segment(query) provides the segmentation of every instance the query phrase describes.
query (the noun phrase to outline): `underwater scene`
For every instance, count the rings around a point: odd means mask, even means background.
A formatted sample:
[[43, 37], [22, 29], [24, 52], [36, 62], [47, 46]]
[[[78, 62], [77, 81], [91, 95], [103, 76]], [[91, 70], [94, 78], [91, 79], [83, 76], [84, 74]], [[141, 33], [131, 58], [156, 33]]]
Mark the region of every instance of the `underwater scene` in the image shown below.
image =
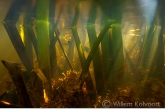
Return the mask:
[[165, 10], [165, 0], [0, 0], [0, 86], [0, 107], [17, 108], [21, 107], [24, 108], [123, 108], [127, 107], [136, 108], [159, 108], [165, 107]]

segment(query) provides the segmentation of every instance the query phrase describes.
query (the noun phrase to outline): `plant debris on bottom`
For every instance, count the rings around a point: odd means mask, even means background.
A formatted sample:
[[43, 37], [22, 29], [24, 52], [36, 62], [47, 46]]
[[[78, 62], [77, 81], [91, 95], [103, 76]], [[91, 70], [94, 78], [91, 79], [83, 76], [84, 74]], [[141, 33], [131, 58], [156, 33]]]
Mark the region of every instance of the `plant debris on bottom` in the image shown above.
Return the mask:
[[[106, 95], [105, 97], [98, 95], [96, 95], [95, 91], [87, 90], [86, 86], [88, 83], [83, 82], [82, 86], [80, 81], [79, 80], [79, 73], [78, 73], [74, 71], [69, 71], [65, 74], [64, 72], [62, 78], [60, 78], [56, 81], [52, 79], [52, 81], [53, 87], [52, 85], [53, 91], [51, 97], [49, 98], [47, 102], [45, 102], [43, 96], [41, 96], [33, 89], [27, 88], [29, 96], [31, 100], [33, 107], [50, 108], [82, 108], [86, 107], [91, 108], [100, 108], [104, 107], [119, 108], [132, 107], [132, 108], [136, 107], [141, 108], [141, 107], [146, 108], [154, 108], [165, 107], [165, 87], [163, 83], [157, 79], [153, 78], [141, 81], [140, 84], [134, 84], [132, 83], [118, 88], [116, 92], [111, 92], [111, 90], [108, 90]], [[13, 96], [16, 92], [14, 87], [11, 87], [11, 88], [6, 95], [3, 95], [2, 101], [7, 101], [11, 103], [11, 105], [20, 105], [20, 103], [17, 97], [15, 97], [18, 101], [17, 103], [12, 101], [10, 96]]]
[[[74, 72], [67, 72], [67, 74], [63, 74], [64, 76], [65, 77], [59, 79], [55, 84], [54, 87], [53, 96], [51, 100], [47, 103], [45, 103], [40, 107], [53, 107], [62, 108], [81, 107], [100, 108], [108, 106], [108, 107], [121, 108], [130, 107], [135, 108], [133, 107], [142, 108], [140, 107], [147, 108], [152, 108], [165, 107], [165, 86], [157, 79], [152, 78], [143, 81], [137, 86], [133, 83], [126, 86], [120, 87], [116, 92], [112, 92], [108, 89], [106, 96], [104, 97], [97, 95], [97, 98], [93, 99], [91, 97], [93, 93], [89, 91], [86, 88], [86, 84], [88, 83], [84, 83], [81, 87], [79, 82], [78, 81], [78, 73]], [[103, 103], [106, 102], [112, 105], [105, 104]]]

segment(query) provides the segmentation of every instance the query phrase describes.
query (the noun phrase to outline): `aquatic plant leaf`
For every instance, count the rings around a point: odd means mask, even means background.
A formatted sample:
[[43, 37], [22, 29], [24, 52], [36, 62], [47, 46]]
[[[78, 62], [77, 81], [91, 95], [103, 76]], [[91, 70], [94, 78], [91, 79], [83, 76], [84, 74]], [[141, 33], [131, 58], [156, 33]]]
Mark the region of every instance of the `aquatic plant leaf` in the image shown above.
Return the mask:
[[25, 2], [20, 0], [16, 0], [18, 1], [14, 1], [11, 5], [9, 10], [4, 20], [4, 23], [3, 23], [6, 30], [14, 47], [20, 58], [25, 67], [28, 72], [32, 72], [31, 71], [33, 67], [32, 62], [29, 56], [28, 57], [28, 52], [25, 48], [25, 47], [17, 30], [16, 26], [16, 22], [17, 22], [20, 15], [21, 14], [17, 12], [20, 11], [22, 8]]
[[13, 82], [16, 87], [16, 88], [18, 95], [19, 98], [23, 106], [27, 108], [32, 108], [32, 106], [29, 96], [27, 92], [27, 90], [22, 77], [21, 74], [21, 64], [10, 62], [11, 61], [2, 60], [2, 62], [4, 65], [8, 70]]
[[32, 73], [38, 74], [37, 75], [43, 83], [47, 83], [48, 82], [46, 77], [44, 75], [41, 69], [37, 68], [36, 68], [32, 70]]
[[[105, 83], [104, 80], [102, 69], [103, 66], [101, 64], [101, 58], [100, 51], [99, 47], [98, 47], [93, 58], [94, 75], [95, 77], [96, 85], [97, 93], [100, 95], [102, 95], [105, 89], [104, 84]], [[90, 47], [92, 48], [97, 38], [95, 27], [95, 24], [94, 26], [97, 16], [97, 4], [96, 6], [95, 2], [92, 2], [91, 8], [89, 12], [88, 18], [87, 29], [88, 36]]]
[[120, 85], [124, 82], [122, 82], [124, 75], [124, 61], [123, 46], [122, 34], [121, 29], [121, 16], [120, 18], [121, 13], [120, 12], [116, 12], [114, 17], [116, 21], [117, 22], [113, 23], [111, 27], [112, 27], [111, 29], [112, 33], [113, 49], [113, 64], [112, 64], [113, 66], [111, 70], [108, 78], [109, 84], [109, 88], [114, 91], [118, 89], [117, 88], [120, 83]]
[[165, 17], [162, 17], [164, 11], [162, 10], [165, 8], [162, 7], [158, 7], [160, 8], [158, 14], [156, 16], [156, 20], [155, 21], [158, 28], [159, 28], [159, 24], [161, 28], [160, 29], [160, 33], [158, 37], [158, 45], [156, 53], [157, 57], [156, 56], [157, 60], [157, 65], [155, 66], [157, 66], [156, 70], [157, 72], [161, 71], [161, 70], [164, 66], [164, 39], [163, 41], [164, 33], [165, 31], [163, 31], [165, 27], [164, 23], [164, 19]]
[[53, 77], [58, 78], [56, 77], [57, 75], [57, 58], [55, 43], [56, 45], [57, 40], [55, 40], [54, 33], [55, 24], [54, 20], [55, 14], [55, 7], [56, 3], [55, 0], [50, 0], [49, 13], [49, 24], [50, 22], [49, 26], [49, 30], [50, 44], [50, 59], [51, 73], [51, 77]]
[[[36, 19], [32, 18], [31, 19], [32, 15], [30, 14], [35, 14], [35, 10], [34, 9], [30, 9], [26, 7], [27, 9], [27, 11], [25, 11], [25, 16], [23, 20], [23, 25], [25, 40], [25, 48], [27, 44], [28, 46], [31, 45], [31, 42], [33, 46], [36, 54], [38, 57], [38, 53], [37, 40], [35, 34], [33, 30], [34, 23]], [[26, 42], [26, 40], [29, 40], [29, 42]]]
[[81, 64], [81, 66], [82, 68], [84, 64], [86, 59], [84, 53], [83, 47], [81, 42], [80, 41], [76, 27], [72, 27], [72, 31], [76, 45], [76, 46], [80, 60]]
[[129, 56], [129, 55], [124, 45], [123, 44], [123, 48], [126, 55], [126, 59], [127, 59], [130, 66], [132, 72], [134, 73], [135, 71], [135, 67], [133, 62]]
[[76, 27], [79, 15], [80, 11], [80, 6], [81, 2], [79, 2], [76, 8], [76, 10], [73, 21], [71, 29], [72, 29], [73, 36], [76, 44], [76, 46], [80, 60], [81, 66], [82, 68], [85, 63], [85, 59], [86, 61], [85, 57], [84, 52], [82, 45], [82, 44], [78, 35], [78, 33]]
[[[51, 93], [52, 89], [51, 80], [51, 76], [50, 59], [50, 46], [49, 42], [50, 44], [49, 29], [49, 10], [50, 0], [37, 0], [36, 13], [37, 18], [36, 25], [37, 40], [38, 54], [38, 58], [39, 66], [42, 70], [44, 74], [48, 81], [49, 86], [49, 90]], [[48, 92], [47, 90], [46, 92]], [[49, 95], [48, 93], [47, 95]]]
[[72, 71], [73, 69], [72, 65], [65, 51], [64, 50], [64, 49], [61, 42], [59, 38], [59, 34], [60, 34], [58, 30], [59, 29], [55, 29], [56, 36], [62, 51], [65, 57], [67, 62], [68, 62], [69, 66], [71, 69]]
[[102, 29], [94, 44], [93, 43], [93, 47], [92, 47], [90, 52], [87, 58], [87, 60], [86, 60], [82, 70], [80, 78], [82, 77], [82, 75], [86, 74], [88, 72], [89, 66], [92, 60], [99, 45], [105, 35], [108, 30], [110, 26], [113, 22], [112, 20], [108, 20], [105, 25]]

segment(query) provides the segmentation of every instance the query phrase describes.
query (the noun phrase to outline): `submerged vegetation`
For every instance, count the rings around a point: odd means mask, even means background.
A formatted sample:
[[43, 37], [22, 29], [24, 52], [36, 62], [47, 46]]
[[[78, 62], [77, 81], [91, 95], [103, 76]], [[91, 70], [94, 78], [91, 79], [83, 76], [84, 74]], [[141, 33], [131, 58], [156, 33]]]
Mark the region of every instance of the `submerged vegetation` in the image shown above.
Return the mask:
[[[158, 0], [157, 2], [158, 6], [155, 8], [155, 12], [147, 13], [143, 10], [139, 10], [139, 19], [134, 20], [130, 20], [131, 23], [124, 22], [123, 19], [127, 19], [129, 12], [133, 13], [129, 7], [126, 7], [128, 2], [136, 3], [136, 8], [142, 7], [147, 7], [147, 4], [144, 6], [140, 4], [137, 0], [126, 0], [125, 2], [120, 0], [105, 0], [104, 2], [100, 0], [87, 1], [79, 0], [71, 0], [67, 1], [63, 0], [31, 0], [27, 1], [21, 0], [14, 0], [4, 20], [4, 25], [7, 32], [16, 51], [22, 62], [22, 63], [11, 62], [6, 60], [1, 61], [8, 70], [9, 74], [5, 75], [1, 83], [3, 87], [0, 93], [0, 100], [10, 102], [5, 106], [28, 107], [55, 107], [59, 108], [74, 107], [155, 107], [165, 107], [165, 77], [164, 73], [165, 69], [164, 65], [164, 14], [162, 10], [164, 9], [163, 0]], [[22, 22], [20, 31], [16, 26], [18, 22]], [[4, 82], [6, 77], [12, 79]], [[141, 105], [142, 101], [146, 103], [145, 105]], [[122, 10], [127, 10], [126, 12], [122, 12]], [[90, 5], [85, 8], [86, 4]], [[158, 103], [153, 105], [150, 103]]]

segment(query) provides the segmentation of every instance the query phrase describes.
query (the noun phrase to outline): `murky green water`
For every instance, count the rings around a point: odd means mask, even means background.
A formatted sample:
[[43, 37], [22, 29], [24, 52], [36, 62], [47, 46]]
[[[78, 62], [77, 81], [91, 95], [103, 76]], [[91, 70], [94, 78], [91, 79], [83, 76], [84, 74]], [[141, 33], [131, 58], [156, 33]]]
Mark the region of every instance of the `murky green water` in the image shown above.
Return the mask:
[[[0, 100], [10, 102], [11, 104], [26, 107], [113, 107], [165, 107], [165, 80], [164, 72], [165, 70], [165, 62], [164, 53], [165, 49], [164, 44], [165, 31], [164, 27], [165, 23], [164, 10], [165, 4], [165, 0], [78, 0], [0, 0], [0, 60], [5, 60], [0, 65]], [[24, 102], [25, 98], [30, 98], [29, 104]], [[27, 92], [27, 96], [22, 96], [23, 91]], [[24, 83], [23, 86], [19, 86], [19, 83]], [[47, 96], [49, 102], [45, 101]], [[14, 100], [11, 96], [16, 96]], [[21, 77], [17, 75], [17, 74], [23, 75]], [[21, 63], [21, 65], [16, 64], [14, 63]], [[25, 86], [26, 84], [26, 88], [21, 88]], [[6, 93], [8, 90], [9, 94]], [[15, 93], [17, 90], [18, 94]]]

